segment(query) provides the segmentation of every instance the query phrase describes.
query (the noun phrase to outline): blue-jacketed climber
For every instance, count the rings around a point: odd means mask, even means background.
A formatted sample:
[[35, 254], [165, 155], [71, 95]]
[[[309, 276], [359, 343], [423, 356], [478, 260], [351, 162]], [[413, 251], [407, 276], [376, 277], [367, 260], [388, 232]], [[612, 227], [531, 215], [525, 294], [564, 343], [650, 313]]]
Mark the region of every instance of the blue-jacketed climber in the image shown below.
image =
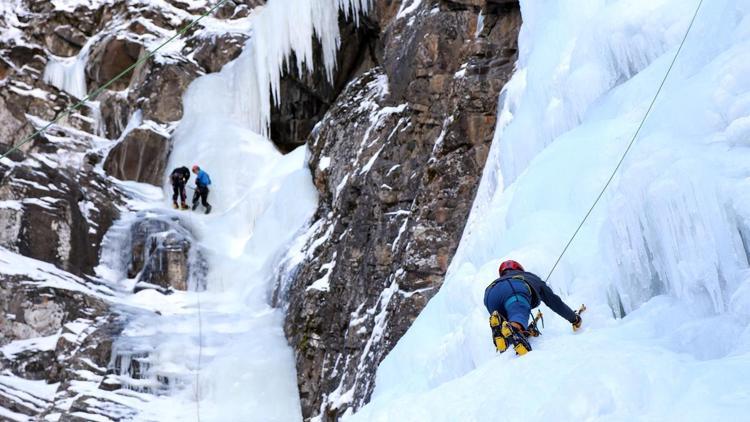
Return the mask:
[[196, 210], [200, 200], [205, 210], [205, 214], [209, 214], [212, 208], [207, 199], [210, 192], [209, 185], [211, 185], [211, 180], [209, 176], [205, 171], [201, 170], [197, 164], [192, 167], [192, 171], [196, 176], [196, 180], [195, 191], [193, 197], [193, 204], [192, 209]]
[[582, 321], [580, 315], [568, 306], [553, 292], [549, 286], [536, 275], [525, 271], [521, 264], [513, 260], [503, 261], [499, 268], [499, 278], [492, 282], [485, 290], [484, 301], [485, 306], [490, 314], [490, 325], [492, 329], [495, 346], [499, 352], [503, 352], [512, 344], [517, 354], [521, 355], [531, 350], [527, 339], [529, 335], [528, 326], [531, 309], [538, 307], [542, 301], [552, 310], [570, 322], [575, 330], [579, 328]]

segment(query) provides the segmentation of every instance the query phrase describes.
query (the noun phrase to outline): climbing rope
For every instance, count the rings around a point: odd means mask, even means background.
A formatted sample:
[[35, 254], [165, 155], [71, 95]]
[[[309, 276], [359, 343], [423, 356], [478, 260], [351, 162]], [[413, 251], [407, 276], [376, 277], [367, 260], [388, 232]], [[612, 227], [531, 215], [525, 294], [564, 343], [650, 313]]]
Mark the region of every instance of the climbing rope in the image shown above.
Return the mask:
[[196, 390], [196, 411], [197, 421], [201, 422], [201, 411], [200, 406], [201, 400], [200, 387], [200, 373], [202, 365], [203, 339], [202, 316], [202, 311], [200, 298], [201, 294], [201, 291], [196, 291], [196, 298], [198, 314], [198, 327], [199, 329], [197, 367], [196, 372], [196, 382], [195, 386]]
[[[200, 286], [196, 285], [195, 289], [198, 323], [198, 348], [197, 365], [195, 373], [195, 392], [196, 414], [196, 418], [197, 422], [201, 422], [201, 409], [200, 405], [201, 401], [200, 384], [200, 373], [202, 368], [203, 348], [203, 341], [202, 310]], [[187, 215], [189, 221], [190, 229], [194, 231], [195, 227], [192, 215], [189, 211]]]
[[683, 47], [695, 21], [704, 0], [699, 0], [698, 4], [686, 31], [672, 60], [650, 104], [637, 129], [617, 164], [596, 198], [565, 246], [546, 277], [544, 282], [548, 282], [551, 276], [583, 226], [589, 217], [607, 189], [610, 185], [636, 140], [647, 119], [665, 84]]
[[[195, 404], [196, 418], [197, 422], [201, 422], [201, 409], [200, 405], [201, 401], [200, 373], [202, 368], [203, 339], [202, 310], [200, 286], [196, 285], [195, 289], [197, 313], [198, 331], [198, 347], [197, 364], [195, 372], [195, 382], [194, 386], [195, 390]], [[195, 230], [195, 226], [193, 220], [192, 213], [188, 212], [187, 217], [191, 231]]]
[[6, 158], [7, 156], [49, 129], [52, 125], [69, 116], [91, 99], [96, 98], [99, 94], [137, 67], [151, 58], [161, 49], [179, 37], [183, 35], [200, 21], [215, 11], [229, 0], [221, 0], [206, 12], [185, 26], [174, 35], [165, 41], [147, 55], [137, 61], [121, 72], [112, 79], [100, 87], [72, 106], [63, 111], [60, 115], [43, 127], [14, 145], [7, 151], [0, 156], [0, 160]]

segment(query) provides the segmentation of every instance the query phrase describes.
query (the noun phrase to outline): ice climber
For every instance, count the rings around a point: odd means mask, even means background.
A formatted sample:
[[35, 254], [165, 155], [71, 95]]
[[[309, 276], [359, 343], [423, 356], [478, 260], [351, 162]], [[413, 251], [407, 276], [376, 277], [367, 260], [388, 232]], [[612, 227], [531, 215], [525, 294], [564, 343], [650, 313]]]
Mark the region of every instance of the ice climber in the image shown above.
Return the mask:
[[499, 278], [492, 282], [485, 290], [484, 301], [485, 306], [490, 314], [490, 325], [492, 329], [493, 340], [498, 351], [503, 352], [512, 344], [517, 354], [522, 355], [531, 350], [527, 337], [531, 334], [528, 330], [529, 317], [532, 309], [538, 307], [542, 301], [552, 310], [573, 324], [574, 331], [580, 328], [582, 321], [580, 315], [569, 307], [553, 292], [549, 286], [536, 275], [525, 271], [521, 264], [512, 260], [506, 260], [499, 266]]
[[212, 207], [207, 201], [210, 190], [208, 186], [211, 185], [211, 180], [209, 176], [205, 171], [201, 170], [197, 164], [192, 167], [192, 171], [196, 176], [196, 183], [195, 192], [193, 196], [193, 204], [192, 209], [196, 210], [200, 200], [205, 210], [205, 214], [209, 214]]
[[171, 183], [173, 188], [173, 206], [175, 209], [179, 208], [177, 200], [179, 196], [181, 203], [181, 208], [185, 210], [189, 208], [186, 202], [186, 193], [185, 189], [188, 181], [190, 178], [190, 171], [187, 167], [183, 166], [174, 169], [170, 176]]

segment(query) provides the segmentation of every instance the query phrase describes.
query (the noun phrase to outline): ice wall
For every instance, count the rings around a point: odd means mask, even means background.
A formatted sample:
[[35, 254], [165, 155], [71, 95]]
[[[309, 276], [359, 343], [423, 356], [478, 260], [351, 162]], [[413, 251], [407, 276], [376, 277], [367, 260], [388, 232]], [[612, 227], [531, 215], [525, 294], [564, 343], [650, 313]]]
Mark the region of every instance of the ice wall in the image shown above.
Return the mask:
[[[163, 368], [174, 367], [177, 373], [189, 372], [195, 376], [193, 385], [174, 397], [157, 402], [143, 414], [163, 420], [185, 420], [200, 412], [201, 420], [214, 421], [240, 420], [293, 421], [301, 418], [293, 355], [282, 330], [283, 314], [270, 306], [270, 294], [280, 265], [289, 246], [306, 225], [317, 207], [317, 194], [308, 169], [306, 147], [283, 156], [267, 137], [272, 101], [284, 101], [279, 96], [280, 78], [293, 52], [297, 59], [296, 68], [304, 70], [313, 66], [313, 36], [322, 43], [324, 64], [330, 78], [335, 70], [336, 51], [340, 43], [338, 20], [340, 11], [354, 19], [370, 5], [368, 0], [270, 0], [251, 16], [252, 35], [241, 56], [218, 73], [202, 77], [193, 82], [184, 96], [184, 117], [174, 135], [174, 146], [168, 168], [196, 164], [209, 173], [213, 182], [209, 199], [214, 208], [210, 215], [191, 213], [188, 221], [206, 254], [209, 268], [206, 292], [171, 301], [165, 309], [176, 316], [157, 333], [167, 340], [151, 353]], [[189, 313], [190, 323], [182, 316]]]
[[[549, 284], [572, 306], [587, 302], [586, 330], [574, 336], [568, 324], [545, 308], [547, 328], [533, 343], [535, 351], [523, 358], [494, 354], [482, 300], [485, 286], [495, 278], [500, 260], [513, 257], [544, 278], [619, 159], [662, 80], [698, 1], [576, 1], [576, 8], [561, 2], [522, 1], [523, 24], [517, 72], [502, 94], [498, 128], [477, 199], [460, 246], [442, 288], [379, 368], [373, 401], [354, 416], [354, 420], [483, 420], [501, 415], [510, 420], [645, 419], [703, 420], [707, 418], [741, 418], [750, 408], [742, 396], [750, 391], [745, 379], [750, 375], [750, 272], [748, 268], [748, 242], [750, 159], [750, 66], [745, 58], [750, 48], [750, 1], [716, 1], [704, 6], [660, 98], [621, 171], [551, 279]], [[705, 401], [706, 394], [723, 396]]]
[[67, 58], [51, 56], [52, 57], [45, 67], [44, 76], [44, 81], [73, 96], [78, 99], [83, 99], [88, 95], [85, 71], [91, 48], [99, 38], [95, 36], [89, 39], [81, 50], [78, 55]]
[[213, 96], [213, 102], [194, 105], [196, 113], [202, 113], [211, 107], [238, 124], [264, 136], [268, 136], [272, 101], [278, 103], [283, 100], [279, 95], [281, 75], [291, 69], [290, 56], [294, 53], [296, 69], [304, 71], [313, 68], [313, 36], [321, 42], [323, 56], [323, 64], [330, 80], [336, 67], [336, 54], [341, 41], [338, 23], [339, 9], [343, 12], [346, 18], [357, 19], [359, 15], [369, 9], [371, 0], [287, 0], [283, 1], [270, 1], [254, 16], [252, 24], [252, 37], [248, 42], [242, 55], [222, 71], [222, 79], [229, 89], [224, 97]]

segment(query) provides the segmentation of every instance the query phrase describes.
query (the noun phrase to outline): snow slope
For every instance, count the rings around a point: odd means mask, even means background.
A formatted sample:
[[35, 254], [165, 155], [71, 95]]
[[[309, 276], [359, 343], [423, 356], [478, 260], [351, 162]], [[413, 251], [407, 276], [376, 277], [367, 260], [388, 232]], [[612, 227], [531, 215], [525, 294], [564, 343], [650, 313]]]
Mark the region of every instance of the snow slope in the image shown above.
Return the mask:
[[379, 368], [373, 400], [350, 420], [631, 420], [742, 420], [750, 410], [750, 268], [750, 75], [750, 1], [718, 0], [705, 3], [660, 97], [637, 142], [614, 181], [549, 282], [571, 306], [587, 303], [583, 331], [574, 335], [569, 324], [544, 307], [547, 325], [542, 337], [533, 340], [534, 352], [522, 358], [494, 353], [482, 299], [485, 286], [495, 278], [499, 261], [513, 257], [544, 278], [615, 166], [643, 116], [674, 55], [697, 4], [697, 0], [589, 0], [572, 3], [521, 0], [523, 22], [517, 71], [501, 96], [498, 128], [472, 214], [443, 286]]

